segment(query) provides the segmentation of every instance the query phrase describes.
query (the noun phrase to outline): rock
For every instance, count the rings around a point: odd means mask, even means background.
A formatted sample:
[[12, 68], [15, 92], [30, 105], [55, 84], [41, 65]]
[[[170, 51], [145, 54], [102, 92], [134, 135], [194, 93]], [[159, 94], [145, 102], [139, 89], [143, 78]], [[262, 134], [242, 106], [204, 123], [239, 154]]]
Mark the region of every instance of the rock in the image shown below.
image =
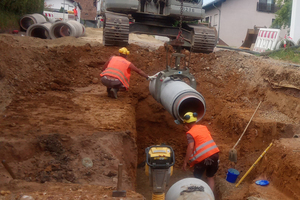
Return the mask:
[[97, 78], [93, 78], [92, 82], [95, 84], [97, 84], [99, 79]]
[[116, 176], [118, 174], [115, 172], [109, 171], [109, 172], [104, 174], [105, 176], [112, 177]]
[[89, 158], [87, 157], [82, 159], [82, 164], [86, 167], [88, 168], [93, 167], [93, 161]]
[[16, 127], [16, 125], [17, 124], [14, 123], [10, 124], [10, 127]]
[[22, 197], [18, 200], [34, 200], [34, 198], [32, 196], [25, 195], [21, 196]]
[[3, 189], [0, 193], [0, 194], [4, 196], [10, 194], [12, 192], [8, 191], [4, 191]]

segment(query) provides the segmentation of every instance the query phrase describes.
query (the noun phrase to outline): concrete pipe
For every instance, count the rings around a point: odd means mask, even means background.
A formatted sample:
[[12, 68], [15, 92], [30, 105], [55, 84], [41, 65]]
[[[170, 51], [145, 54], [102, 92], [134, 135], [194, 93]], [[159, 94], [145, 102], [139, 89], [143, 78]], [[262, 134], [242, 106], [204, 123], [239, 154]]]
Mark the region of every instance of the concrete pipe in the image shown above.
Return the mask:
[[39, 24], [47, 22], [46, 18], [43, 15], [39, 14], [35, 13], [37, 14], [31, 14], [25, 15], [21, 18], [20, 23], [20, 27], [21, 25], [22, 29], [27, 30], [31, 25], [35, 24]]
[[80, 36], [84, 36], [85, 34], [85, 26], [84, 25], [80, 23], [82, 27], [82, 35]]
[[166, 200], [182, 200], [186, 199], [193, 200], [200, 200], [198, 199], [205, 200], [215, 200], [214, 194], [213, 193], [210, 187], [203, 181], [199, 179], [195, 178], [186, 178], [177, 182], [171, 186], [166, 195]]
[[189, 85], [182, 81], [174, 81], [169, 78], [165, 78], [162, 83], [160, 91], [160, 99], [156, 99], [156, 94], [158, 89], [155, 87], [156, 83], [156, 79], [151, 81], [149, 85], [149, 90], [151, 94], [157, 101], [161, 103], [168, 112], [176, 119], [175, 122], [182, 123], [184, 115], [188, 112], [197, 112], [198, 116], [197, 122], [201, 120], [204, 116], [206, 111], [206, 105], [204, 97], [200, 93], [194, 89]]
[[286, 47], [291, 47], [296, 46], [295, 42], [292, 40], [288, 38], [284, 39], [283, 39], [277, 43], [275, 49], [277, 50], [285, 48], [284, 46], [286, 45]]
[[83, 35], [84, 35], [85, 29], [83, 28], [84, 26], [80, 23], [74, 20], [70, 20], [65, 22], [61, 21], [57, 22], [53, 24], [50, 30], [50, 37], [53, 39], [68, 36], [79, 37]]
[[26, 34], [26, 36], [37, 37], [37, 38], [46, 39], [50, 39], [50, 29], [52, 25], [53, 24], [49, 22], [45, 22], [47, 23], [37, 24], [32, 25], [27, 29]]

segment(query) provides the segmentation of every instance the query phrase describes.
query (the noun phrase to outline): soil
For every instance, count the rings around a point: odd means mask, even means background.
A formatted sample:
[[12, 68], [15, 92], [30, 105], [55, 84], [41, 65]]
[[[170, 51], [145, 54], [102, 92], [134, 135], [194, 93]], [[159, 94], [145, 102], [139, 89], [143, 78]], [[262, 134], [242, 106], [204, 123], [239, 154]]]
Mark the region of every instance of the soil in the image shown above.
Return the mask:
[[[123, 164], [122, 189], [127, 191], [127, 199], [151, 199], [151, 187], [142, 167], [145, 159], [145, 148], [149, 146], [164, 143], [172, 146], [176, 156], [174, 174], [171, 178], [169, 186], [183, 178], [192, 176], [192, 171], [183, 172], [180, 168], [185, 154], [187, 143], [183, 126], [175, 124], [172, 116], [149, 94], [148, 81], [132, 72], [129, 92], [119, 92], [119, 99], [114, 99], [107, 97], [106, 88], [98, 81], [103, 65], [109, 57], [118, 53], [118, 47], [107, 47], [102, 45], [102, 29], [86, 28], [86, 36], [79, 38], [67, 37], [54, 40], [45, 40], [17, 35], [0, 34], [0, 159], [9, 165], [16, 178], [15, 180], [1, 164], [0, 169], [0, 200], [19, 199], [25, 194], [36, 199], [121, 199], [110, 197], [117, 185], [118, 164]], [[300, 199], [300, 138], [300, 68], [288, 63], [223, 49], [216, 49], [212, 54], [191, 53], [190, 69], [197, 82], [197, 90], [204, 96], [206, 103], [206, 113], [200, 123], [208, 126], [220, 150], [220, 167], [216, 176], [216, 199], [220, 200], [261, 199], [271, 200], [282, 199]], [[166, 68], [166, 52], [162, 42], [146, 35], [138, 36], [131, 33], [128, 60], [151, 76]], [[236, 168], [240, 173], [238, 182], [268, 146], [272, 142], [272, 146], [265, 155], [255, 166], [238, 187], [226, 181], [226, 173], [229, 168]], [[260, 101], [261, 105], [236, 149], [238, 153], [238, 162], [234, 164], [228, 160], [228, 153], [240, 137]], [[266, 179], [271, 183], [265, 187], [256, 185], [255, 180]], [[182, 53], [189, 55], [188, 51]]]

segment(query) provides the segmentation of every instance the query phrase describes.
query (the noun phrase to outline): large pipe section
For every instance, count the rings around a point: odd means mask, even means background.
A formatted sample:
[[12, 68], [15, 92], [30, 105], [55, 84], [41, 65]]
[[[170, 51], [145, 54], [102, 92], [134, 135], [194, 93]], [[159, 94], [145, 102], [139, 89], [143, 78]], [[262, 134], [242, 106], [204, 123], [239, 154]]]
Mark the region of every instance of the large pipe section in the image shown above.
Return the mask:
[[[176, 120], [175, 122], [183, 123], [183, 118], [185, 113], [190, 112], [194, 112], [198, 113], [197, 122], [201, 120], [204, 116], [206, 111], [206, 105], [204, 97], [197, 91], [189, 85], [182, 81], [178, 81], [170, 79], [169, 77], [162, 80], [155, 79], [150, 82], [149, 86], [149, 90], [154, 99], [163, 105], [163, 106]], [[162, 81], [160, 88], [156, 87], [157, 81]], [[159, 93], [159, 95], [156, 94]]]
[[47, 23], [37, 24], [32, 25], [27, 29], [26, 34], [26, 36], [37, 37], [37, 38], [46, 39], [50, 39], [50, 29], [52, 25], [52, 23], [46, 22]]
[[186, 199], [191, 200], [215, 200], [215, 198], [213, 193], [210, 187], [203, 181], [199, 179], [195, 178], [186, 178], [177, 182], [171, 186], [166, 195], [166, 200], [182, 200]]
[[48, 21], [46, 19], [43, 15], [39, 14], [35, 13], [37, 14], [31, 14], [25, 15], [21, 18], [20, 23], [20, 27], [21, 25], [22, 29], [27, 30], [31, 25], [36, 24], [40, 24]]
[[62, 37], [69, 36], [79, 37], [84, 35], [85, 31], [85, 30], [84, 26], [80, 23], [74, 20], [70, 20], [65, 22], [61, 21], [57, 22], [53, 24], [50, 30], [50, 36], [53, 40], [54, 39]]

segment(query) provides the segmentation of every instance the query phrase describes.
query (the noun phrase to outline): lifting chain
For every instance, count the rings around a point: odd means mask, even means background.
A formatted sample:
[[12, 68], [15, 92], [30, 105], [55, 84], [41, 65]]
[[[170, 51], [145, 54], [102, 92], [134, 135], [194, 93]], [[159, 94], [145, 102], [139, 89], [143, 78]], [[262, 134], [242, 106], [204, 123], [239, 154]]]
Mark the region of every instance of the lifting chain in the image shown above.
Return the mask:
[[182, 41], [183, 40], [182, 29], [183, 15], [183, 0], [180, 0], [181, 5], [180, 10], [180, 17], [179, 28], [179, 32], [177, 38], [178, 40]]

